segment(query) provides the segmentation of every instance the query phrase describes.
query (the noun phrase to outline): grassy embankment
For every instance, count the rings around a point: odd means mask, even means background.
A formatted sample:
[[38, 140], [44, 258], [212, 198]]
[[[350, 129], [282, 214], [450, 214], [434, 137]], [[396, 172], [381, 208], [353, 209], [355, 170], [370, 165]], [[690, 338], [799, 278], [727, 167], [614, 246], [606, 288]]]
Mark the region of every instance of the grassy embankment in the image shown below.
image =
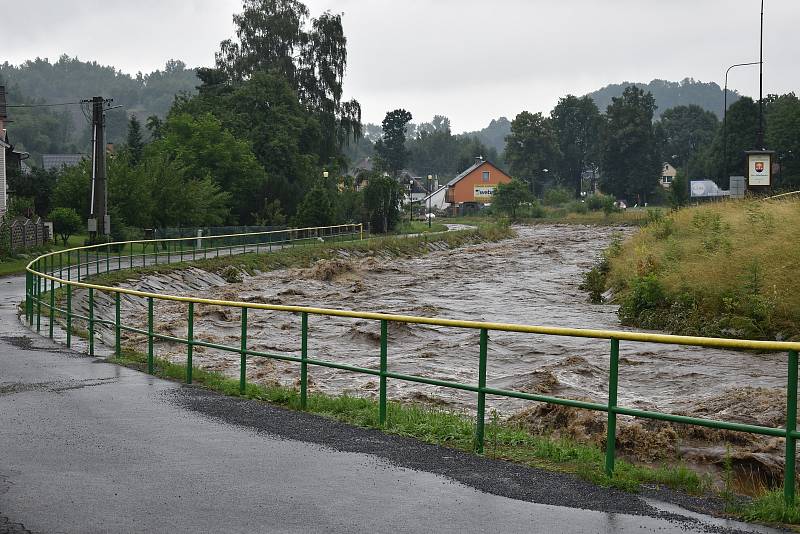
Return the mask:
[[[619, 315], [624, 324], [679, 334], [758, 339], [800, 340], [800, 280], [795, 275], [800, 257], [800, 199], [768, 201], [752, 199], [705, 204], [669, 213], [650, 211], [647, 224], [637, 234], [626, 241], [612, 243], [597, 266], [586, 274], [584, 287], [597, 302], [605, 290], [612, 289], [614, 301], [620, 304]], [[731, 512], [749, 520], [799, 524], [800, 507], [784, 507], [782, 491], [760, 488], [760, 492], [750, 504], [733, 506]]]
[[604, 289], [611, 288], [620, 307], [619, 314], [625, 324], [683, 334], [722, 337], [793, 340], [800, 339], [800, 279], [796, 275], [800, 261], [800, 199], [779, 201], [742, 200], [706, 204], [669, 213], [651, 211], [648, 224], [625, 243], [615, 243], [606, 251], [604, 259], [587, 278], [587, 287], [596, 299]]

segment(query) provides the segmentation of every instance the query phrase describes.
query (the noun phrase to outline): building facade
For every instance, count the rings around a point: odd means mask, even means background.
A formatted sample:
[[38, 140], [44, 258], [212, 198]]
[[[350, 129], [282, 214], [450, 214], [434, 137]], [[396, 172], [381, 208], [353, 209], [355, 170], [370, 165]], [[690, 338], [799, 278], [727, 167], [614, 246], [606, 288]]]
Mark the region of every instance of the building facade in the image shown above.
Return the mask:
[[660, 182], [661, 186], [666, 189], [669, 189], [678, 171], [669, 163], [664, 163], [662, 167], [661, 181]]
[[452, 180], [447, 183], [445, 199], [454, 209], [462, 208], [466, 205], [472, 205], [478, 207], [491, 204], [494, 195], [499, 184], [510, 183], [512, 178], [492, 163], [481, 158], [476, 158], [475, 163]]

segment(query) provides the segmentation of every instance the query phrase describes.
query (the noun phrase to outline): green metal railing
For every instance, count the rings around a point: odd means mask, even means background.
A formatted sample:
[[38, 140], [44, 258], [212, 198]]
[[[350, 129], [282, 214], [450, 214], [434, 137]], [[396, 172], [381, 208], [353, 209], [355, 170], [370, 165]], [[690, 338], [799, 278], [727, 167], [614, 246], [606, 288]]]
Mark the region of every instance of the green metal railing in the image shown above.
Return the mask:
[[[785, 442], [784, 497], [787, 505], [795, 502], [797, 423], [798, 355], [800, 343], [713, 338], [604, 330], [580, 329], [446, 319], [320, 308], [228, 301], [164, 294], [92, 284], [86, 281], [91, 265], [98, 274], [100, 262], [108, 269], [121, 269], [135, 267], [134, 256], [143, 264], [157, 264], [162, 241], [167, 241], [166, 262], [182, 261], [220, 255], [220, 247], [202, 242], [224, 236], [116, 243], [83, 247], [46, 254], [32, 261], [27, 267], [25, 313], [28, 324], [40, 331], [42, 306], [48, 309], [50, 337], [57, 314], [65, 318], [67, 342], [70, 347], [73, 322], [77, 318], [88, 325], [88, 350], [93, 356], [96, 325], [104, 325], [114, 330], [114, 353], [120, 356], [122, 331], [147, 336], [147, 373], [154, 373], [154, 346], [156, 339], [186, 345], [186, 383], [192, 383], [193, 353], [195, 347], [203, 347], [236, 353], [240, 355], [239, 391], [244, 394], [247, 384], [246, 369], [249, 356], [299, 363], [301, 408], [306, 409], [308, 396], [308, 365], [317, 366], [371, 375], [379, 378], [378, 407], [380, 425], [387, 425], [387, 379], [399, 380], [472, 392], [477, 395], [474, 450], [483, 453], [486, 395], [529, 400], [603, 412], [607, 413], [607, 432], [605, 470], [609, 477], [614, 474], [617, 415], [622, 415], [783, 438]], [[729, 349], [788, 352], [786, 419], [784, 429], [679, 415], [617, 406], [620, 341], [657, 343]], [[607, 403], [590, 402], [488, 387], [487, 380], [490, 334], [495, 331], [602, 339], [610, 341]], [[479, 331], [477, 384], [467, 384], [389, 371], [388, 322], [431, 325], [450, 328], [474, 329]], [[380, 322], [380, 350], [377, 368], [361, 367], [310, 357], [308, 352], [309, 318], [313, 315], [373, 320]], [[299, 315], [301, 330], [300, 354], [278, 354], [248, 349], [248, 310], [270, 310]], [[243, 243], [223, 248], [229, 254], [247, 252], [268, 253], [279, 248], [313, 245], [319, 241], [364, 239], [361, 225], [344, 225], [335, 227], [283, 230], [275, 233], [281, 237], [265, 236], [271, 232], [241, 235]], [[239, 347], [198, 340], [194, 334], [195, 308], [198, 304], [240, 308], [241, 333]], [[182, 338], [154, 332], [154, 299], [187, 303], [187, 337]], [[147, 299], [147, 328], [143, 329], [121, 324], [120, 295]], [[114, 320], [98, 319], [95, 314], [96, 291], [114, 296]], [[87, 289], [88, 316], [75, 314], [73, 287]], [[55, 301], [56, 284], [66, 289], [66, 309], [57, 308]], [[128, 253], [113, 257], [109, 255], [109, 247], [127, 249]], [[193, 243], [184, 251], [187, 240]], [[147, 246], [155, 252], [147, 255]], [[74, 255], [78, 263], [70, 262]]]

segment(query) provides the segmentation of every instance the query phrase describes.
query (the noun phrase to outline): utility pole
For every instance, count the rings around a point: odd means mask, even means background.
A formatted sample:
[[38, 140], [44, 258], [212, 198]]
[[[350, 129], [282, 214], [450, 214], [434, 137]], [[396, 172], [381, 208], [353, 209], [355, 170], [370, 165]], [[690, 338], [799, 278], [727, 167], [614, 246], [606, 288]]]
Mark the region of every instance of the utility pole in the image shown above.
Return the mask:
[[764, 133], [763, 110], [763, 33], [764, 11], [764, 1], [761, 0], [760, 23], [760, 43], [759, 66], [759, 128], [758, 132], [757, 149], [764, 150]]
[[84, 102], [92, 104], [92, 167], [90, 199], [90, 214], [87, 226], [91, 242], [98, 242], [101, 235], [106, 236], [110, 235], [110, 222], [107, 209], [107, 186], [106, 177], [104, 133], [105, 123], [105, 104], [111, 101], [100, 96], [96, 96], [89, 100]]

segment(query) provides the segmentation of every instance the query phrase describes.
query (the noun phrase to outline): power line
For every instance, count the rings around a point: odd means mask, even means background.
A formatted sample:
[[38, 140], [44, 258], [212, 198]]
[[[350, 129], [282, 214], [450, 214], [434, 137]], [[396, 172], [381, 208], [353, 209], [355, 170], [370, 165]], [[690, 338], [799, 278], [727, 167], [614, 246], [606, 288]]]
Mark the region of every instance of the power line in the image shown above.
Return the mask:
[[72, 105], [79, 105], [81, 102], [66, 102], [64, 103], [55, 103], [33, 104], [7, 105], [6, 108], [27, 108], [46, 107], [50, 107]]

